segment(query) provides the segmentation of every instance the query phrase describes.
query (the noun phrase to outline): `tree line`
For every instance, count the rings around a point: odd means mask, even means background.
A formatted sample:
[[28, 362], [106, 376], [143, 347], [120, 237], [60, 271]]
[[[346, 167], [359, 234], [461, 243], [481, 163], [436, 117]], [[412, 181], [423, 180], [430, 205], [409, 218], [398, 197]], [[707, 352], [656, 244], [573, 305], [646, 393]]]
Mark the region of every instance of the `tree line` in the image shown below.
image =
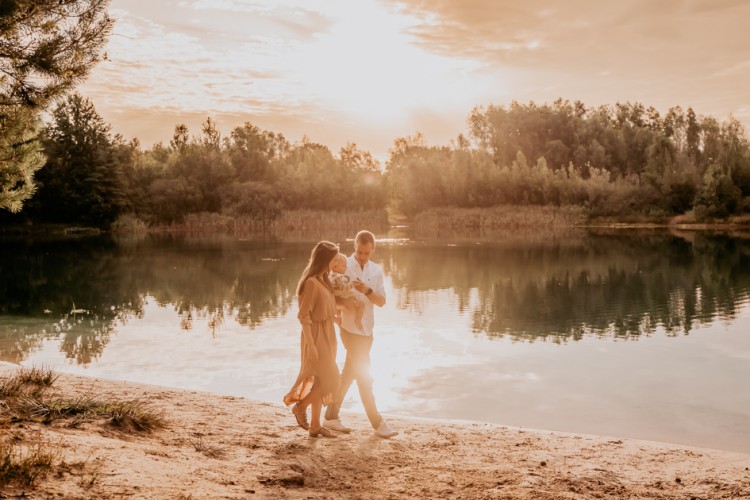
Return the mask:
[[[123, 214], [149, 225], [178, 224], [192, 214], [217, 214], [223, 217], [268, 222], [289, 211], [302, 210], [349, 212], [394, 209], [410, 216], [445, 207], [481, 208], [511, 205], [582, 206], [590, 216], [668, 216], [690, 212], [699, 220], [750, 212], [750, 149], [743, 127], [734, 117], [722, 122], [710, 116], [698, 116], [692, 108], [673, 107], [663, 114], [638, 102], [596, 107], [560, 99], [551, 104], [517, 103], [474, 108], [468, 116], [468, 131], [444, 146], [427, 146], [420, 134], [395, 139], [384, 167], [369, 153], [350, 143], [337, 152], [307, 139], [292, 144], [282, 135], [245, 122], [223, 138], [210, 116], [196, 135], [178, 123], [170, 140], [144, 149], [136, 138], [126, 142], [96, 111], [91, 101], [71, 91], [105, 55], [102, 50], [114, 23], [107, 13], [108, 0], [16, 0], [0, 3], [0, 223], [77, 223], [106, 227]], [[52, 108], [48, 124], [41, 121], [42, 112]]]
[[578, 205], [589, 208], [591, 215], [676, 215], [692, 210], [698, 218], [719, 217], [750, 211], [750, 148], [742, 126], [734, 117], [722, 123], [709, 116], [699, 116], [690, 108], [672, 107], [663, 117], [652, 107], [646, 108], [642, 103], [618, 103], [614, 106], [587, 108], [583, 103], [560, 100], [545, 105], [513, 103], [509, 106], [476, 107], [468, 117], [469, 137], [461, 135], [449, 146], [427, 147], [420, 136], [396, 139], [387, 170], [393, 198], [403, 212], [413, 215], [435, 207], [487, 207], [505, 204], [526, 205]]
[[160, 143], [146, 149], [141, 148], [137, 139], [126, 141], [119, 135], [112, 135], [111, 128], [96, 111], [90, 100], [74, 93], [52, 111], [52, 120], [43, 132], [42, 141], [47, 161], [35, 176], [39, 192], [26, 203], [22, 216], [37, 222], [54, 223], [82, 222], [91, 225], [110, 225], [119, 214], [129, 213], [148, 224], [180, 223], [187, 214], [216, 213], [237, 217], [272, 219], [283, 210], [366, 210], [385, 206], [387, 201], [381, 172], [371, 155], [352, 144], [343, 147], [336, 157], [327, 147], [306, 140], [293, 145], [280, 134], [266, 131], [248, 123], [233, 129], [228, 137], [222, 137], [211, 117], [204, 122], [200, 134], [191, 136], [185, 125], [177, 125], [168, 146]]
[[732, 118], [722, 124], [713, 117], [698, 117], [692, 109], [671, 108], [665, 116], [636, 102], [588, 109], [580, 102], [557, 101], [550, 105], [522, 104], [476, 108], [469, 114], [469, 137], [461, 135], [448, 146], [427, 146], [420, 135], [396, 139], [383, 169], [370, 153], [350, 142], [335, 155], [328, 147], [306, 140], [292, 144], [282, 135], [245, 122], [223, 138], [210, 116], [197, 136], [178, 123], [169, 142], [142, 149], [137, 139], [127, 141], [113, 132], [89, 100], [75, 93], [57, 104], [41, 134], [42, 153], [47, 160], [35, 175], [37, 190], [21, 214], [4, 216], [5, 220], [109, 226], [120, 214], [129, 214], [149, 225], [180, 223], [189, 214], [211, 214], [270, 221], [286, 210], [344, 211], [383, 210], [390, 206], [409, 216], [442, 207], [490, 207], [500, 205], [584, 206], [591, 215], [674, 215], [692, 211], [698, 218], [721, 217], [750, 211], [750, 146], [740, 123]]

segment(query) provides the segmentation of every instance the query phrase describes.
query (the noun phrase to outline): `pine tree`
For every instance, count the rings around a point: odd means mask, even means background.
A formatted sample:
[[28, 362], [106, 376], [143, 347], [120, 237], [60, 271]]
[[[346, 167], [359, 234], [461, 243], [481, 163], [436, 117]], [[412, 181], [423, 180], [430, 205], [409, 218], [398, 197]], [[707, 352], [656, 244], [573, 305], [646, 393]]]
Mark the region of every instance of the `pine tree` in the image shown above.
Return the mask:
[[24, 201], [31, 197], [36, 190], [33, 178], [34, 173], [43, 165], [44, 161], [40, 143], [36, 139], [39, 127], [34, 115], [28, 108], [17, 107], [5, 109], [0, 115], [0, 207], [15, 213], [21, 210]]
[[33, 205], [39, 219], [51, 222], [81, 222], [98, 226], [108, 226], [126, 206], [125, 185], [120, 166], [116, 159], [116, 149], [110, 134], [110, 127], [96, 111], [91, 101], [77, 94], [73, 94], [57, 106], [52, 113], [53, 121], [46, 129], [44, 143], [48, 161], [38, 173], [40, 185], [38, 196]]
[[109, 0], [2, 0], [0, 4], [0, 209], [18, 212], [24, 203], [35, 191], [33, 176], [43, 163], [37, 138], [39, 113], [55, 99], [63, 95], [86, 77], [89, 71], [102, 56], [100, 52], [110, 33], [113, 23], [106, 10]]

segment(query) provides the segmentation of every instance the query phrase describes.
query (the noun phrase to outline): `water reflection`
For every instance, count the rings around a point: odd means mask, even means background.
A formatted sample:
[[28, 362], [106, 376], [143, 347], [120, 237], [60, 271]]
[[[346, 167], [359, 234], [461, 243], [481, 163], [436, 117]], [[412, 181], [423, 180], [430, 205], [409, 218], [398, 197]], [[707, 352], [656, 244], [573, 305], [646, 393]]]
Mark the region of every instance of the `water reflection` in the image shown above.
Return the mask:
[[61, 337], [61, 349], [69, 358], [86, 365], [98, 357], [106, 346], [115, 326], [141, 317], [145, 296], [152, 296], [159, 305], [172, 308], [179, 313], [181, 327], [189, 331], [195, 318], [206, 319], [213, 332], [220, 327], [227, 317], [252, 329], [266, 319], [285, 314], [292, 305], [295, 282], [309, 252], [308, 244], [275, 244], [271, 242], [239, 242], [222, 238], [192, 241], [179, 238], [149, 238], [117, 245], [107, 238], [90, 238], [81, 240], [4, 241], [0, 253], [0, 274], [3, 278], [0, 287], [0, 359], [18, 363], [45, 338]]
[[[526, 340], [551, 339], [555, 341], [581, 338], [585, 333], [629, 338], [651, 334], [659, 325], [669, 334], [689, 333], [694, 326], [719, 318], [731, 321], [742, 303], [747, 301], [750, 284], [750, 243], [724, 236], [690, 235], [690, 239], [668, 234], [621, 233], [615, 234], [589, 234], [579, 238], [529, 244], [521, 242], [451, 245], [412, 245], [390, 248], [384, 265], [399, 293], [400, 306], [419, 312], [434, 290], [451, 289], [456, 294], [459, 313], [471, 309], [473, 331], [493, 336], [505, 336]], [[470, 307], [470, 299], [473, 289], [478, 293], [478, 305]]]
[[[473, 333], [528, 341], [580, 339], [587, 334], [632, 338], [653, 333], [658, 326], [671, 335], [690, 332], [693, 327], [719, 318], [731, 321], [750, 291], [750, 245], [747, 240], [708, 234], [673, 235], [661, 232], [631, 233], [616, 232], [530, 240], [520, 238], [480, 243], [411, 242], [380, 245], [376, 254], [392, 284], [392, 294], [399, 308], [419, 315], [440, 289], [451, 291], [456, 315], [470, 314]], [[268, 319], [286, 315], [293, 309], [295, 284], [309, 254], [310, 244], [269, 241], [242, 241], [221, 237], [198, 239], [152, 237], [116, 243], [106, 238], [34, 241], [4, 240], [0, 254], [0, 358], [19, 363], [46, 338], [60, 337], [60, 348], [68, 358], [85, 365], [100, 357], [117, 325], [142, 317], [145, 296], [177, 312], [182, 330], [190, 330], [198, 318], [215, 335], [227, 320], [254, 329]]]
[[82, 363], [89, 363], [100, 355], [117, 321], [138, 315], [140, 311], [140, 294], [127, 269], [133, 264], [123, 260], [117, 246], [107, 240], [91, 241], [65, 240], [39, 242], [17, 241], [3, 241], [0, 263], [0, 354], [4, 360], [18, 362], [43, 339], [54, 336], [61, 338], [61, 350], [70, 358]]

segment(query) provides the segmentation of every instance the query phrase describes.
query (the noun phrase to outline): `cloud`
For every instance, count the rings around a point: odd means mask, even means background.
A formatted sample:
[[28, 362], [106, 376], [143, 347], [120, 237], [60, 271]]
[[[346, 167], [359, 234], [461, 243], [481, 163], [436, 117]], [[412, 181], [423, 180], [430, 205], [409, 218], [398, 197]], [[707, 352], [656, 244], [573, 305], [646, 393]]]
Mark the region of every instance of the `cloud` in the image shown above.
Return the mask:
[[613, 103], [619, 100], [637, 100], [663, 108], [674, 105], [697, 106], [699, 112], [725, 117], [750, 100], [750, 72], [747, 63], [747, 48], [750, 38], [745, 22], [750, 16], [750, 2], [729, 0], [667, 0], [656, 2], [633, 0], [614, 4], [592, 0], [574, 0], [564, 3], [541, 0], [512, 1], [470, 0], [402, 0], [388, 2], [395, 10], [421, 21], [409, 30], [415, 42], [431, 52], [481, 61], [483, 66], [476, 74], [487, 78], [501, 70], [509, 74], [510, 92], [517, 99], [551, 100], [558, 96], [580, 99], [591, 104]]
[[628, 70], [662, 64], [673, 66], [693, 60], [687, 70], [695, 70], [698, 64], [713, 65], [716, 57], [744, 57], [747, 37], [744, 20], [750, 15], [750, 5], [745, 2], [724, 2], [723, 8], [718, 8], [713, 1], [689, 2], [678, 0], [654, 2], [635, 0], [615, 5], [589, 0], [574, 0], [563, 4], [541, 0], [529, 0], [522, 2], [478, 0], [458, 1], [415, 0], [394, 2], [394, 7], [424, 21], [411, 31], [417, 42], [434, 51], [482, 59], [489, 63], [503, 63], [526, 67], [542, 64], [548, 69], [571, 70], [628, 64]]
[[[636, 0], [614, 5], [590, 0], [573, 0], [564, 4], [544, 0], [508, 1], [480, 0], [332, 1], [185, 0], [164, 3], [147, 0], [113, 0], [111, 10], [118, 23], [106, 49], [111, 60], [99, 64], [79, 91], [93, 99], [118, 131], [139, 137], [145, 145], [168, 138], [175, 123], [221, 116], [254, 123], [293, 137], [304, 134], [335, 149], [352, 140], [382, 158], [395, 137], [424, 131], [429, 144], [445, 143], [465, 129], [465, 118], [474, 105], [532, 100], [579, 99], [592, 106], [634, 99], [664, 109], [677, 104], [723, 118], [732, 112], [750, 125], [745, 106], [750, 100], [750, 69], [745, 49], [749, 41], [745, 24], [750, 3], [727, 0], [665, 0], [652, 3]], [[136, 127], [131, 115], [157, 120], [162, 130], [156, 136], [156, 126]]]

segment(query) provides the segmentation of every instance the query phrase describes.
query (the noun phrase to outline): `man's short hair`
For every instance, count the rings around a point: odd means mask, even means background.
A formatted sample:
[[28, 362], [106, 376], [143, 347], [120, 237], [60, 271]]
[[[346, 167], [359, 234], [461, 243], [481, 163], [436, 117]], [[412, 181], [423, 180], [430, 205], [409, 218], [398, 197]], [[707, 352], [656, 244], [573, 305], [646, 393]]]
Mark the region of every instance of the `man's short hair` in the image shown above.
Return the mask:
[[375, 237], [373, 233], [367, 230], [362, 230], [357, 233], [355, 240], [355, 244], [367, 244], [369, 243], [375, 246]]

